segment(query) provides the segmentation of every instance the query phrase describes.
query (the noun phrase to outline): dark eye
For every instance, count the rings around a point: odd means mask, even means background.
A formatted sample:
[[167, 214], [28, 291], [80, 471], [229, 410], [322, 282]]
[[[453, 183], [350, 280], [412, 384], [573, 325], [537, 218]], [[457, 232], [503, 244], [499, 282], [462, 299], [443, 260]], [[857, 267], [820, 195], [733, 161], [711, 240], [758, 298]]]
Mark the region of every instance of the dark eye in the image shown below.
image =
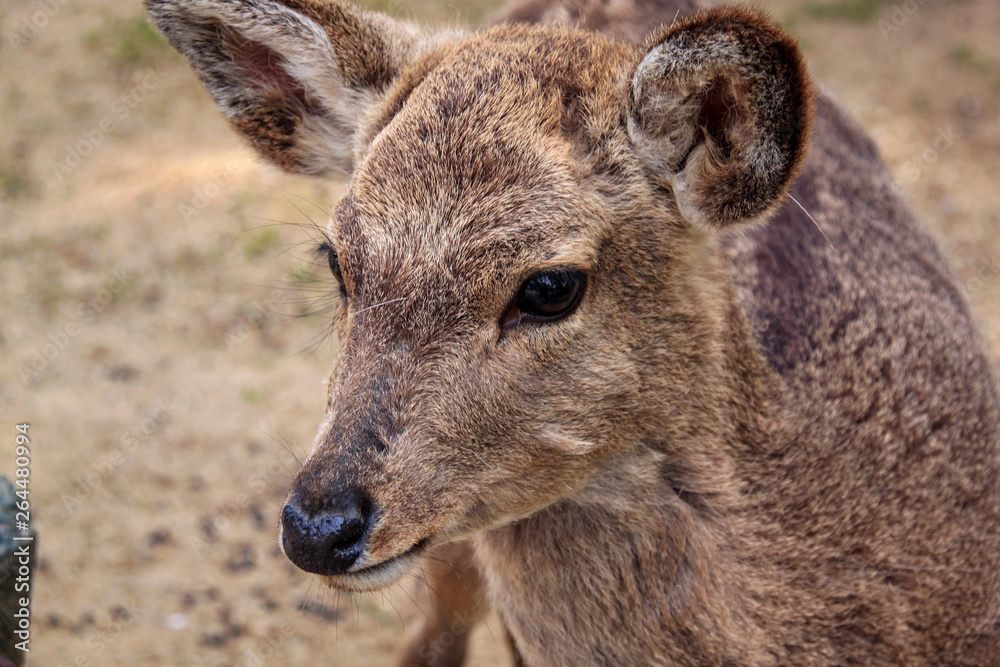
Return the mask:
[[317, 254], [321, 257], [325, 256], [332, 274], [339, 284], [341, 294], [345, 299], [347, 296], [346, 289], [344, 285], [344, 281], [337, 253], [331, 245], [327, 243], [322, 243], [317, 249]]
[[572, 313], [579, 302], [586, 285], [586, 274], [578, 270], [556, 270], [537, 274], [527, 279], [522, 285], [516, 298], [505, 314], [501, 322], [502, 329], [509, 329], [523, 322], [551, 322], [567, 316]]

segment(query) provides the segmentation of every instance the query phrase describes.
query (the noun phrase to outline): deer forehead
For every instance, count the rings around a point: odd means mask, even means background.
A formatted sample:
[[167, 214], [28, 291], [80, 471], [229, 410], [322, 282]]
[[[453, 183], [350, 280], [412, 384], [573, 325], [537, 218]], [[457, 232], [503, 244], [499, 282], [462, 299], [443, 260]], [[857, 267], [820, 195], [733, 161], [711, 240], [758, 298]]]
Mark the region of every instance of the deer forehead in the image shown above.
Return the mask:
[[[416, 278], [433, 276], [462, 277], [501, 271], [518, 274], [536, 267], [563, 264], [590, 266], [606, 231], [575, 153], [574, 139], [565, 132], [568, 86], [575, 96], [593, 95], [592, 75], [584, 91], [571, 66], [567, 35], [561, 32], [525, 31], [500, 30], [472, 38], [438, 63], [413, 89], [396, 93], [406, 97], [398, 112], [372, 140], [356, 170], [347, 195], [332, 216], [331, 232], [340, 243], [345, 264], [400, 285], [400, 275]], [[409, 281], [412, 290], [418, 289], [419, 280]], [[548, 58], [537, 54], [548, 48]], [[401, 104], [390, 97], [389, 105]]]
[[[432, 319], [457, 309], [470, 309], [491, 313], [512, 297], [512, 291], [529, 275], [547, 268], [570, 266], [586, 270], [594, 268], [606, 230], [600, 219], [570, 197], [549, 192], [532, 198], [511, 192], [520, 188], [515, 184], [494, 195], [465, 195], [456, 191], [453, 201], [429, 199], [420, 204], [398, 205], [400, 189], [413, 186], [402, 182], [347, 195], [338, 205], [331, 222], [330, 235], [336, 239], [342, 269], [356, 308], [367, 308], [392, 300], [406, 301], [382, 310], [386, 314], [404, 309], [438, 309]], [[428, 196], [432, 188], [412, 188], [420, 196]], [[576, 184], [562, 187], [570, 191]]]

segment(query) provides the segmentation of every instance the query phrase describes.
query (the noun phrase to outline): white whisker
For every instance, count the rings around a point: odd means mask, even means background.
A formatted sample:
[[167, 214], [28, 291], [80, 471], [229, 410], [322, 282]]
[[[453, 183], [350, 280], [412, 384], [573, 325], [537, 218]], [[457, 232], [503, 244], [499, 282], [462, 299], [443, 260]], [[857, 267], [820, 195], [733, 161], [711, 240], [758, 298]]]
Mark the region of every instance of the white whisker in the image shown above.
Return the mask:
[[406, 296], [397, 298], [385, 301], [369, 306], [358, 311], [354, 314], [359, 314], [377, 307], [385, 305], [391, 303], [406, 300]]
[[790, 194], [789, 193], [789, 198], [804, 212], [813, 223], [817, 229], [821, 234], [830, 246], [832, 248], [834, 247], [832, 243], [813, 216], [809, 212], [803, 205]]

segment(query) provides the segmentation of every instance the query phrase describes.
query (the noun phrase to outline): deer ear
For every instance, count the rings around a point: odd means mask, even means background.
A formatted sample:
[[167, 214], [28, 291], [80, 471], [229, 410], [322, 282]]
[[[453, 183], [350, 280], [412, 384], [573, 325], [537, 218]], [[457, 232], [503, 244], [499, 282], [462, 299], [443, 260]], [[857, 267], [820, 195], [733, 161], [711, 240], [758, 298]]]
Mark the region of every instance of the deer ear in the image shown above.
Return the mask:
[[704, 12], [670, 26], [654, 37], [652, 45], [633, 74], [628, 128], [634, 149], [654, 179], [672, 190], [682, 216], [692, 224], [713, 229], [763, 220], [780, 205], [805, 155], [813, 108], [810, 83], [796, 42], [760, 12], [729, 8]]
[[229, 122], [260, 154], [288, 171], [318, 176], [351, 169], [359, 126], [367, 111], [384, 98], [391, 83], [422, 48], [425, 39], [414, 26], [377, 13], [365, 12], [330, 0], [145, 0], [146, 7], [156, 26], [188, 60]]

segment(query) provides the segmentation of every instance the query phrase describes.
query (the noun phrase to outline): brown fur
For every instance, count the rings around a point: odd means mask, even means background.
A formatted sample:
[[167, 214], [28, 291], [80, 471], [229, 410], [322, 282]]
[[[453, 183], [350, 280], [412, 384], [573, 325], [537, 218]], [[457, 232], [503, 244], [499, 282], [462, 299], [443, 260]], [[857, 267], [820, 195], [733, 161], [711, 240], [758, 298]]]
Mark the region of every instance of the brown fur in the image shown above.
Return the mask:
[[[827, 94], [818, 95], [809, 155], [803, 153], [812, 115], [808, 81], [792, 41], [756, 12], [720, 9], [653, 31], [682, 5], [589, 2], [515, 8], [508, 16], [550, 25], [503, 24], [466, 37], [410, 39], [411, 29], [316, 0], [146, 0], [162, 29], [195, 63], [211, 91], [215, 65], [190, 52], [189, 25], [168, 10], [183, 3], [188, 13], [295, 8], [338, 40], [330, 65], [361, 105], [350, 130], [331, 134], [334, 153], [353, 156], [353, 179], [328, 228], [349, 295], [337, 315], [342, 350], [331, 379], [327, 417], [291, 491], [312, 508], [360, 487], [379, 507], [362, 555], [347, 575], [326, 577], [335, 588], [369, 589], [396, 580], [426, 549], [468, 537], [489, 596], [527, 665], [677, 665], [989, 664], [1000, 651], [1000, 405], [997, 374], [941, 256], [898, 194], [870, 141]], [[588, 273], [588, 288], [577, 311], [560, 322], [499, 330], [499, 319], [526, 276], [550, 267], [572, 267]], [[311, 98], [331, 110], [329, 84], [283, 71], [270, 91], [298, 105]], [[260, 35], [273, 53], [296, 53], [295, 37], [277, 30]], [[367, 42], [376, 42], [371, 75], [356, 76]], [[309, 173], [278, 148], [261, 150], [285, 167]], [[323, 146], [294, 144], [288, 151], [319, 155]], [[609, 33], [615, 39], [559, 25], [572, 22]], [[770, 224], [750, 226], [777, 208]], [[654, 36], [638, 48], [639, 29]]]
[[523, 23], [547, 25], [571, 25], [586, 31], [599, 32], [614, 40], [641, 46], [654, 30], [673, 24], [678, 18], [709, 7], [710, 3], [698, 0], [524, 0], [513, 4], [497, 18], [497, 22]]

